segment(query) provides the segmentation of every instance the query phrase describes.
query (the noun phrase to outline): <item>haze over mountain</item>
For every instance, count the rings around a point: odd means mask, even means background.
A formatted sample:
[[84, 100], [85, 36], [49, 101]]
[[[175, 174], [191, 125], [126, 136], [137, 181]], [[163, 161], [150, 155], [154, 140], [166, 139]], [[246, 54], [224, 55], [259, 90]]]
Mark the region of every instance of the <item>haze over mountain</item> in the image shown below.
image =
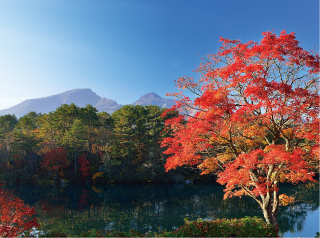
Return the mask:
[[[34, 111], [38, 113], [47, 113], [54, 110], [63, 104], [68, 104], [73, 103], [79, 107], [83, 107], [87, 104], [90, 104], [97, 108], [98, 112], [105, 111], [110, 114], [123, 106], [112, 99], [108, 99], [104, 97], [101, 97], [95, 93], [91, 89], [85, 88], [83, 89], [77, 89], [71, 90], [58, 94], [46, 97], [34, 99], [29, 99], [22, 102], [14, 106], [7, 109], [0, 110], [0, 116], [7, 114], [15, 114], [17, 118], [21, 117], [31, 111]], [[165, 99], [155, 93], [151, 92], [142, 96], [139, 100], [135, 101], [132, 105], [157, 105], [165, 108], [169, 108], [174, 104], [174, 100], [170, 99]]]

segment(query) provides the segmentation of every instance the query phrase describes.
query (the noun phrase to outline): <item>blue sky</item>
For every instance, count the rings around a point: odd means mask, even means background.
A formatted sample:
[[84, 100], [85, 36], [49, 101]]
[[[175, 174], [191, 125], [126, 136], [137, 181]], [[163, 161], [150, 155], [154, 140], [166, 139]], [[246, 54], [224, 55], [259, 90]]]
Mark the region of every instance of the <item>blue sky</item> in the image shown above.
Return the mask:
[[24, 0], [1, 0], [0, 5], [0, 110], [10, 107], [26, 99], [44, 97], [77, 88], [90, 88], [100, 96], [115, 100], [122, 105], [132, 103], [145, 93], [154, 92], [163, 97], [169, 92], [177, 92], [173, 80], [185, 75], [194, 76], [192, 72], [200, 63], [200, 58], [210, 53], [215, 53], [220, 46], [219, 36], [232, 39], [240, 39], [244, 42], [251, 40], [260, 41], [262, 37], [261, 33], [273, 29], [277, 35], [284, 29], [289, 33], [294, 31], [303, 48], [309, 50], [315, 48], [319, 52], [319, 0], [313, 0], [275, 0], [262, 1], [250, 0], [147, 0]]

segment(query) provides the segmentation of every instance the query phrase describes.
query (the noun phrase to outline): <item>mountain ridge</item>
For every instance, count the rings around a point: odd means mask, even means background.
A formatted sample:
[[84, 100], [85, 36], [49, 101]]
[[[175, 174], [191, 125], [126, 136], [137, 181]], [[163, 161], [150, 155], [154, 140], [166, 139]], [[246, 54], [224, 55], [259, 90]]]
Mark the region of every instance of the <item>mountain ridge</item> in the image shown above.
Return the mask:
[[[0, 116], [8, 114], [15, 114], [17, 118], [21, 117], [31, 111], [34, 111], [38, 113], [48, 113], [55, 110], [63, 104], [68, 104], [73, 103], [79, 107], [83, 107], [87, 104], [90, 104], [97, 108], [98, 112], [105, 111], [111, 114], [115, 111], [121, 108], [123, 105], [119, 104], [114, 100], [101, 97], [94, 92], [89, 88], [80, 88], [66, 91], [61, 93], [39, 98], [32, 99], [28, 99], [16, 105], [9, 108], [0, 110]], [[170, 99], [165, 99], [153, 92], [145, 94], [133, 103], [130, 105], [157, 105], [166, 108], [172, 107], [174, 104], [174, 100]]]

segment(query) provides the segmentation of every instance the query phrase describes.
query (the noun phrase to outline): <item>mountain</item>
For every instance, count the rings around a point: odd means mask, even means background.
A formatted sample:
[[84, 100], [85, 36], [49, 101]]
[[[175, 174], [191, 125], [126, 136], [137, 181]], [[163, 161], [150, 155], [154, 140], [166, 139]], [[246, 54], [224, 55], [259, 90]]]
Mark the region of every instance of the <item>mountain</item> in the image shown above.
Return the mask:
[[22, 102], [14, 106], [4, 110], [0, 110], [0, 115], [11, 114], [15, 114], [18, 118], [26, 114], [31, 111], [46, 113], [53, 111], [62, 104], [67, 104], [74, 103], [79, 106], [82, 107], [89, 103], [90, 104], [94, 105], [102, 98], [96, 94], [90, 89], [76, 89], [68, 91], [62, 93], [46, 97], [34, 99], [29, 99]]
[[[46, 97], [34, 99], [29, 99], [22, 102], [14, 106], [7, 109], [0, 110], [0, 115], [11, 114], [15, 114], [18, 118], [26, 114], [31, 111], [34, 111], [38, 113], [47, 113], [54, 110], [63, 104], [68, 104], [73, 103], [79, 107], [83, 107], [87, 104], [90, 104], [97, 108], [98, 112], [105, 111], [110, 114], [123, 106], [112, 99], [108, 99], [104, 97], [102, 98], [95, 93], [91, 89], [85, 88], [83, 89], [76, 89], [68, 91], [58, 94]], [[165, 99], [156, 94], [152, 92], [144, 95], [138, 100], [131, 105], [156, 105], [167, 108], [171, 107], [174, 103], [172, 99]]]
[[104, 111], [109, 112], [107, 113], [111, 114], [115, 111], [121, 108], [122, 105], [119, 104], [115, 101], [111, 99], [107, 99], [104, 97], [102, 98], [101, 98], [95, 106], [99, 112]]
[[144, 105], [142, 106], [151, 105], [157, 105], [164, 108], [170, 108], [175, 104], [173, 99], [165, 99], [153, 92], [152, 92], [142, 96], [139, 100], [135, 101], [132, 105]]

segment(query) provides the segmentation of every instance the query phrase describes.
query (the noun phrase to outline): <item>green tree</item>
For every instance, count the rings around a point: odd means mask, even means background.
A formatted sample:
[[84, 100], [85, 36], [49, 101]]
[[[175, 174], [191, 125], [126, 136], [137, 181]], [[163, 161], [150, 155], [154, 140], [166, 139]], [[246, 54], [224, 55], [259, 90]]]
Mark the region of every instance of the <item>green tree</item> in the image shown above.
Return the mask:
[[102, 151], [105, 151], [105, 147], [108, 143], [110, 139], [111, 136], [112, 120], [111, 116], [106, 112], [98, 112], [97, 115], [99, 119], [100, 125], [98, 128], [96, 128], [98, 136], [97, 139], [97, 148]]
[[39, 132], [38, 127], [39, 125], [38, 118], [42, 115], [35, 112], [30, 112], [24, 116], [20, 118], [15, 128], [13, 135], [14, 139], [13, 144], [13, 154], [22, 154], [27, 161], [29, 169], [29, 174], [31, 177], [34, 173], [34, 169], [37, 163], [35, 153], [37, 153], [40, 147], [40, 144], [42, 140], [39, 136]]
[[77, 152], [81, 151], [84, 147], [84, 143], [88, 140], [86, 136], [86, 129], [81, 120], [77, 119], [75, 119], [70, 129], [65, 133], [64, 142], [66, 146], [66, 147], [74, 149], [73, 150], [74, 158], [74, 162], [75, 176], [77, 173], [78, 156]]
[[169, 113], [164, 117], [160, 117], [165, 110], [157, 106], [126, 105], [112, 114], [112, 129], [111, 138], [108, 144], [104, 160], [106, 165], [122, 165], [120, 170], [123, 176], [119, 179], [131, 180], [134, 179], [140, 181], [152, 180], [164, 172], [163, 165], [165, 161], [165, 157], [162, 154], [162, 150], [158, 142], [162, 136], [161, 132], [164, 127], [164, 119], [175, 117], [175, 113]]
[[133, 134], [133, 124], [134, 118], [133, 116], [134, 106], [130, 105], [126, 105], [112, 114], [113, 128], [112, 136], [108, 150], [111, 155], [111, 159], [121, 159], [122, 169], [122, 173], [124, 173], [124, 177], [128, 179], [127, 172], [127, 166], [129, 163], [129, 159], [131, 154], [134, 147]]
[[9, 160], [10, 155], [11, 145], [13, 138], [13, 131], [18, 121], [15, 115], [11, 115], [7, 114], [8, 115], [0, 116], [0, 163], [7, 163]]
[[88, 144], [88, 151], [90, 155], [92, 152], [92, 145], [96, 143], [97, 135], [97, 131], [94, 129], [97, 128], [100, 126], [99, 116], [98, 118], [97, 111], [98, 111], [96, 108], [89, 104], [87, 104], [85, 108], [80, 108], [80, 118], [86, 127], [86, 131]]

